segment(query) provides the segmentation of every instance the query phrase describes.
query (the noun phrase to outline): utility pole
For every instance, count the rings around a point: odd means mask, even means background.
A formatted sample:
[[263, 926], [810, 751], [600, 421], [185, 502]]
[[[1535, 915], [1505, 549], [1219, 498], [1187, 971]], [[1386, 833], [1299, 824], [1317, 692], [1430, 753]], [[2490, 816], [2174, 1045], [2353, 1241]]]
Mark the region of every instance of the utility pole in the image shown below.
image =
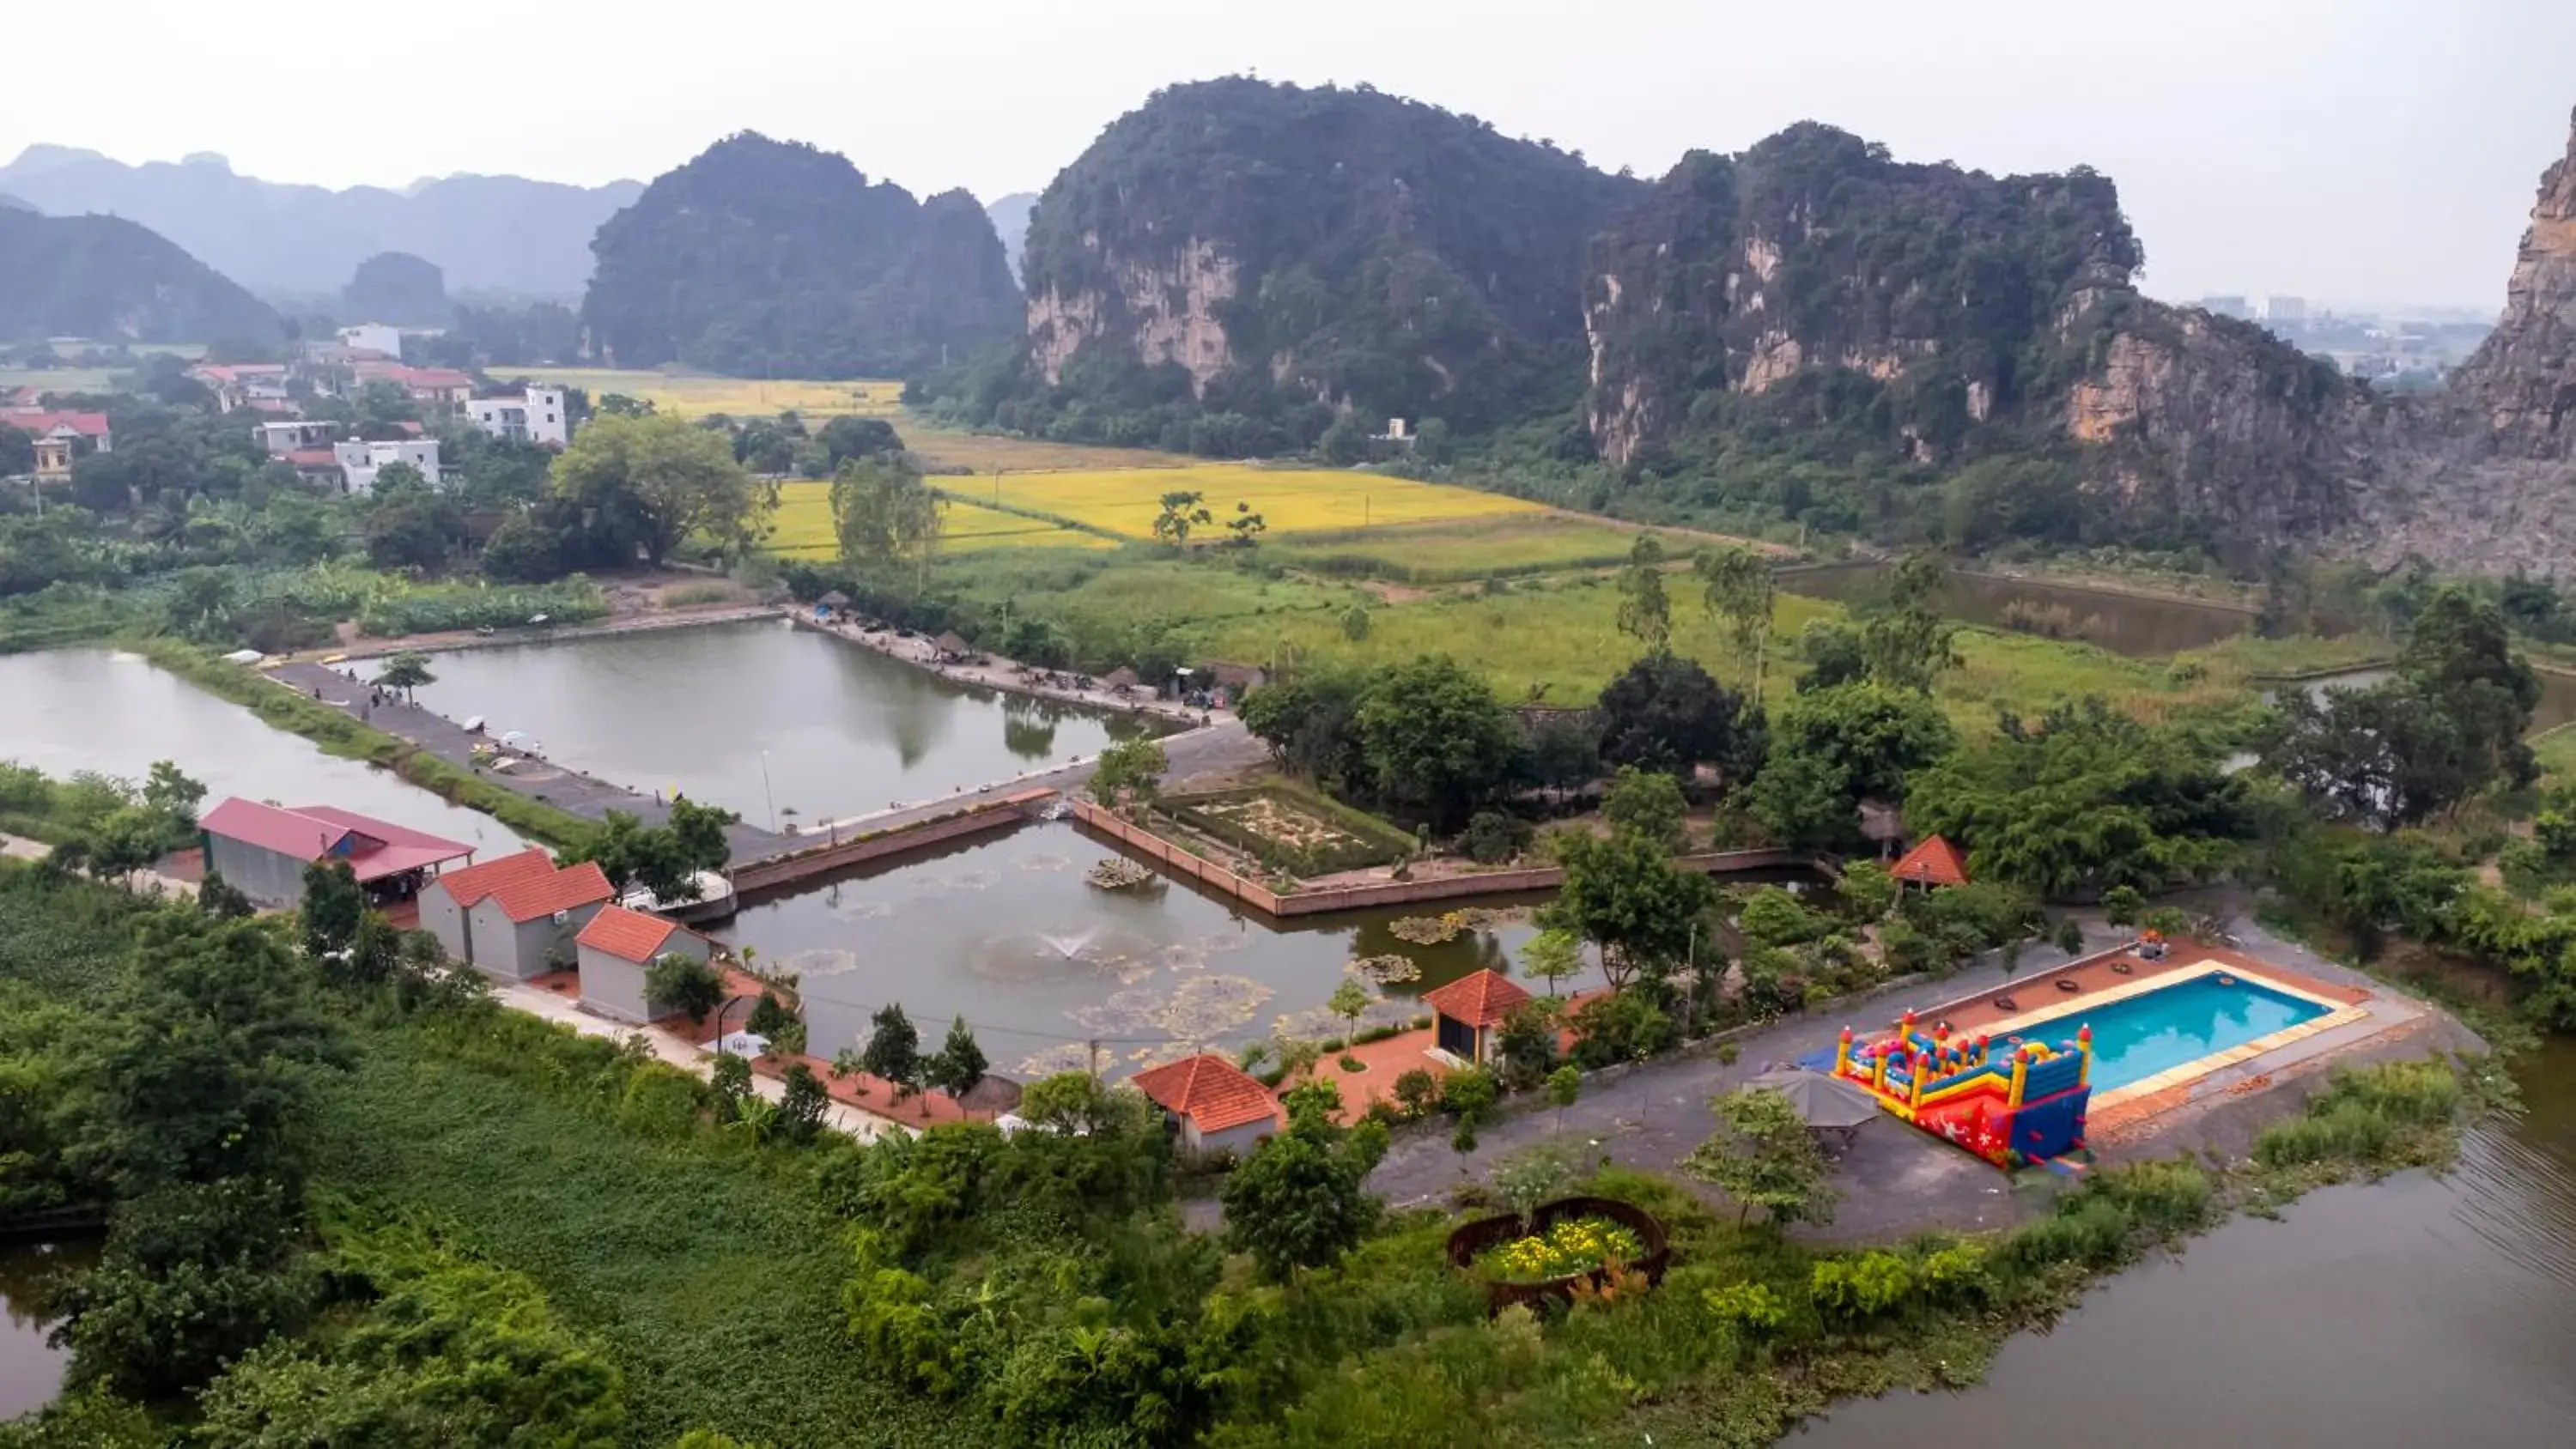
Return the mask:
[[1100, 1042], [1096, 1038], [1085, 1041], [1088, 1055], [1088, 1076], [1095, 1087], [1099, 1083], [1099, 1066]]

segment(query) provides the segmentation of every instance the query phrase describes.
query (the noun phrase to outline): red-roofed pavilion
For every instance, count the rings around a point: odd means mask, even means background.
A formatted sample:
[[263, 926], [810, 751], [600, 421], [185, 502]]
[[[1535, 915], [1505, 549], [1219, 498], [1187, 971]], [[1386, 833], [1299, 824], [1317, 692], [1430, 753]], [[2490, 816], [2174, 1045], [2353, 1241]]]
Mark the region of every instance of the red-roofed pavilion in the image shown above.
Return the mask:
[[1889, 873], [1898, 881], [1938, 888], [1968, 884], [1968, 878], [1959, 851], [1941, 835], [1933, 834], [1903, 854]]

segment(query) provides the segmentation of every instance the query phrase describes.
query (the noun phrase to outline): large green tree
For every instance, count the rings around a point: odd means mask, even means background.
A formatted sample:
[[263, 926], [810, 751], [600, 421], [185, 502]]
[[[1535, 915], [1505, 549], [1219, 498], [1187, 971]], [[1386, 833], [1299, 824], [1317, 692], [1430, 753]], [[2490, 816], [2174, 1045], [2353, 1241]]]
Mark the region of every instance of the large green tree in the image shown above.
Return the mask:
[[1438, 831], [1452, 829], [1501, 785], [1515, 758], [1519, 740], [1509, 714], [1483, 679], [1446, 656], [1426, 657], [1384, 671], [1369, 683], [1354, 716], [1362, 761], [1381, 798], [1421, 812]]
[[1339, 1094], [1328, 1084], [1309, 1084], [1286, 1093], [1288, 1127], [1265, 1141], [1227, 1177], [1220, 1192], [1230, 1245], [1251, 1255], [1266, 1277], [1283, 1282], [1298, 1270], [1329, 1266], [1359, 1244], [1376, 1220], [1379, 1206], [1363, 1185], [1388, 1145], [1385, 1129], [1373, 1122], [1348, 1130], [1333, 1122]]
[[773, 493], [755, 482], [734, 458], [727, 439], [678, 417], [604, 415], [593, 419], [552, 465], [554, 492], [583, 509], [592, 533], [657, 565], [686, 539], [701, 537], [725, 552], [738, 552], [751, 542], [772, 505]]
[[1601, 726], [1600, 758], [1611, 765], [1632, 765], [1668, 772], [1688, 780], [1702, 763], [1715, 766], [1731, 788], [1751, 778], [1758, 769], [1765, 742], [1760, 710], [1748, 708], [1743, 697], [1720, 686], [1698, 663], [1667, 651], [1643, 656], [1602, 690], [1598, 707]]
[[837, 541], [844, 560], [866, 567], [909, 574], [916, 589], [926, 582], [927, 562], [936, 551], [943, 534], [947, 500], [895, 455], [881, 455], [843, 461], [836, 471], [829, 491]]
[[1859, 839], [1858, 805], [1863, 799], [1902, 801], [1908, 773], [1932, 762], [1952, 748], [1954, 733], [1938, 709], [1921, 693], [1865, 681], [1796, 695], [1772, 725], [1765, 763], [1750, 792], [1754, 810], [1773, 835], [1787, 844], [1818, 847], [1850, 846]]
[[1606, 981], [1620, 991], [1639, 973], [1658, 978], [1686, 961], [1699, 923], [1716, 896], [1708, 877], [1674, 864], [1666, 842], [1639, 831], [1619, 830], [1604, 838], [1580, 831], [1557, 835], [1554, 849], [1566, 875], [1557, 897], [1539, 912], [1540, 926], [1588, 941], [1598, 949]]
[[1800, 1222], [1829, 1222], [1839, 1194], [1832, 1181], [1833, 1167], [1788, 1099], [1776, 1090], [1744, 1088], [1720, 1097], [1711, 1104], [1722, 1130], [1695, 1149], [1683, 1164], [1686, 1172], [1721, 1189], [1739, 1204], [1739, 1222], [1755, 1208], [1763, 1210], [1765, 1222], [1777, 1228]]

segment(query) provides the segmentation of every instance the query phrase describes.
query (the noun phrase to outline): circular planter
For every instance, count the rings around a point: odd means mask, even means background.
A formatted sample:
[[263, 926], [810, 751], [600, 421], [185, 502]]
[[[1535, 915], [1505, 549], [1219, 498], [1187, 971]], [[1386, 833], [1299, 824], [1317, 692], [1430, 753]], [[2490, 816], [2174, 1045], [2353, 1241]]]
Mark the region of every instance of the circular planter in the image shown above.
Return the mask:
[[[1643, 1274], [1650, 1284], [1659, 1284], [1672, 1257], [1667, 1234], [1659, 1219], [1625, 1201], [1579, 1195], [1546, 1203], [1531, 1214], [1527, 1232], [1543, 1233], [1558, 1222], [1586, 1217], [1605, 1218], [1635, 1232], [1644, 1251], [1639, 1261], [1622, 1265], [1629, 1271]], [[1548, 1299], [1571, 1302], [1577, 1283], [1602, 1284], [1608, 1277], [1607, 1266], [1541, 1283], [1504, 1282], [1480, 1278], [1492, 1313], [1517, 1303], [1536, 1307]], [[1526, 1235], [1520, 1218], [1510, 1213], [1469, 1222], [1452, 1232], [1447, 1242], [1446, 1253], [1452, 1267], [1473, 1274], [1476, 1255], [1494, 1246]]]

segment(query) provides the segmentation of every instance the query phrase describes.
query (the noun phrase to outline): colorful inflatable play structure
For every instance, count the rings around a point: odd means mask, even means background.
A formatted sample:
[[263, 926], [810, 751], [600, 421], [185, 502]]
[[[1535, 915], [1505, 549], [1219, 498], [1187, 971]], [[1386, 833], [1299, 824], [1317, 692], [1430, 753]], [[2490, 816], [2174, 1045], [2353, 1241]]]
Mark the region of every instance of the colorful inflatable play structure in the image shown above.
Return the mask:
[[1841, 1031], [1833, 1073], [1868, 1089], [1885, 1110], [1998, 1166], [2013, 1167], [2055, 1158], [2082, 1145], [2090, 1092], [2091, 1028], [2079, 1028], [2074, 1040], [2053, 1045], [2014, 1038], [1997, 1044], [1985, 1036], [1953, 1036], [1944, 1022], [1924, 1029], [1909, 1010], [1893, 1034], [1860, 1044], [1849, 1027]]

